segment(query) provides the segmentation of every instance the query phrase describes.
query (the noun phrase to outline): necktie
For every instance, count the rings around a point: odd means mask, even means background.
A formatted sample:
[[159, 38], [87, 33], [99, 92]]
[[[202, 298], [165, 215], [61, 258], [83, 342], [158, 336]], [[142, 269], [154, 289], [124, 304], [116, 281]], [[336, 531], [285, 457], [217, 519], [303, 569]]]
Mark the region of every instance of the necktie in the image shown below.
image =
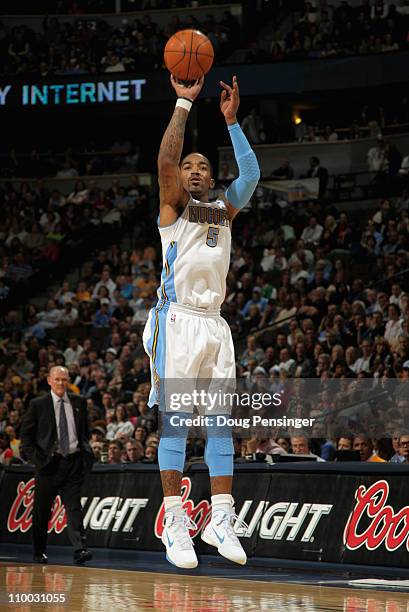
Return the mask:
[[68, 455], [69, 451], [69, 443], [68, 424], [64, 405], [64, 401], [62, 398], [60, 401], [60, 406], [59, 429], [59, 439], [61, 454], [64, 456]]

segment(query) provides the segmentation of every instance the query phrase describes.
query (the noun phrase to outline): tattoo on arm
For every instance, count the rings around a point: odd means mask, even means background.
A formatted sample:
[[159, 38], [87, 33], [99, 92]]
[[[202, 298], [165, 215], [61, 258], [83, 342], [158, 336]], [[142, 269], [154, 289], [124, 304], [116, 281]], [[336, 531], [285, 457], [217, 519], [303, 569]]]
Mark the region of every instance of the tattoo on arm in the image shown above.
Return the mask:
[[184, 135], [188, 114], [188, 113], [184, 108], [177, 107], [174, 111], [173, 115], [162, 139], [158, 157], [158, 162], [165, 159], [177, 165], [179, 164], [184, 142]]

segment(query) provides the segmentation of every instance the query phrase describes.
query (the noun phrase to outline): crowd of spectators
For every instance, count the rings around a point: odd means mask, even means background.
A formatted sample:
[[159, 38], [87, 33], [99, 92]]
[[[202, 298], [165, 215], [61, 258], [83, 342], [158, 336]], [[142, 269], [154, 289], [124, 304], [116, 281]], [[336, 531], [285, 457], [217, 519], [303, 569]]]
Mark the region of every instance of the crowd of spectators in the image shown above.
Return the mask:
[[[88, 14], [115, 13], [118, 9], [118, 5], [117, 0], [38, 0], [34, 5], [30, 7], [30, 14], [87, 15]], [[121, 13], [148, 10], [161, 10], [168, 9], [189, 8], [193, 6], [210, 6], [213, 4], [222, 4], [229, 3], [231, 0], [192, 0], [159, 0], [121, 0], [120, 5], [120, 9]], [[20, 0], [4, 0], [2, 7], [3, 14], [27, 14], [27, 3]]]
[[28, 151], [14, 147], [6, 153], [0, 156], [1, 167], [0, 174], [2, 178], [24, 177], [29, 178], [39, 178], [55, 176], [59, 178], [74, 178], [80, 176], [92, 176], [104, 174], [131, 174], [139, 171], [140, 151], [140, 145], [123, 136], [118, 136], [114, 142], [104, 143], [88, 142], [86, 146], [69, 147], [64, 151], [55, 151], [44, 142]]
[[83, 242], [92, 243], [93, 235], [104, 227], [125, 224], [136, 214], [143, 218], [145, 213], [147, 194], [135, 175], [125, 189], [118, 179], [114, 179], [109, 189], [101, 189], [94, 180], [76, 182], [73, 190], [65, 195], [58, 189], [49, 190], [41, 179], [32, 183], [24, 182], [17, 186], [11, 182], [0, 185], [0, 300], [6, 299], [12, 290], [23, 286], [35, 276], [45, 278], [52, 273], [61, 260], [63, 253], [68, 257], [67, 250], [78, 247]]
[[[244, 210], [235, 223], [231, 265], [227, 280], [227, 291], [222, 313], [231, 328], [236, 349], [238, 379], [250, 393], [278, 390], [286, 398], [281, 408], [287, 416], [316, 418], [312, 431], [271, 430], [268, 434], [252, 431], [234, 443], [238, 461], [277, 453], [312, 454], [321, 459], [333, 460], [337, 449], [359, 451], [361, 460], [407, 461], [408, 451], [409, 401], [404, 383], [409, 380], [409, 198], [407, 189], [397, 199], [382, 199], [375, 210], [344, 211], [317, 201], [283, 209], [266, 199], [264, 189], [258, 188], [251, 208]], [[52, 365], [65, 365], [69, 370], [72, 392], [84, 395], [87, 399], [93, 451], [101, 462], [156, 461], [158, 436], [158, 413], [147, 408], [150, 385], [149, 360], [144, 351], [141, 338], [149, 309], [155, 304], [161, 269], [160, 245], [154, 230], [153, 214], [148, 216], [146, 194], [138, 193], [136, 203], [146, 202], [139, 210], [134, 248], [123, 248], [119, 243], [94, 252], [83, 264], [77, 276], [67, 276], [57, 291], [46, 296], [40, 308], [30, 301], [22, 308], [9, 311], [2, 319], [0, 333], [0, 427], [1, 461], [19, 461], [19, 429], [23, 412], [33, 397], [48, 390], [47, 373]], [[3, 211], [3, 253], [24, 253], [29, 247], [40, 249], [43, 233], [61, 231], [62, 220], [71, 223], [77, 204], [56, 205], [62, 194], [39, 196], [41, 184], [34, 189], [9, 190]], [[362, 408], [362, 383], [368, 384], [371, 391], [384, 388], [392, 380], [399, 390]], [[23, 214], [39, 210], [39, 200], [48, 203], [35, 231], [27, 232], [15, 205], [20, 201]], [[203, 439], [191, 437], [188, 444], [187, 459], [203, 457]], [[315, 380], [318, 401], [307, 402], [303, 385]], [[93, 187], [87, 184], [88, 215], [94, 216]], [[271, 407], [257, 412], [262, 416], [280, 416]], [[235, 414], [243, 417], [245, 408], [238, 403]], [[105, 194], [112, 203], [116, 195], [110, 189]], [[341, 385], [333, 394], [330, 385]], [[348, 411], [338, 418], [347, 404]]]
[[269, 52], [256, 45], [248, 54], [247, 61], [278, 61], [300, 59], [315, 59], [391, 52], [408, 49], [409, 15], [409, 5], [405, 2], [391, 4], [384, 0], [362, 0], [358, 6], [352, 6], [346, 1], [331, 3], [324, 0], [305, 1], [301, 16], [296, 25], [287, 34], [279, 30], [275, 31]]
[[[125, 13], [120, 25], [116, 28], [100, 17], [89, 19], [86, 15], [88, 9], [78, 2], [61, 0], [54, 14], [64, 13], [77, 16], [74, 21], [63, 21], [56, 17], [45, 16], [41, 33], [33, 31], [27, 24], [9, 28], [0, 21], [0, 75], [22, 75], [41, 78], [57, 75], [74, 75], [160, 69], [163, 65], [163, 49], [169, 37], [177, 31], [187, 28], [201, 29], [209, 38], [215, 49], [216, 62], [222, 62], [237, 49], [247, 50], [243, 60], [248, 63], [302, 59], [313, 59], [382, 53], [403, 50], [408, 47], [409, 19], [409, 6], [406, 1], [394, 4], [381, 0], [363, 0], [359, 6], [352, 6], [346, 1], [331, 3], [326, 0], [305, 1], [296, 24], [290, 31], [275, 30], [267, 50], [265, 36], [253, 33], [246, 37], [238, 21], [228, 9], [218, 21], [210, 12], [202, 21], [186, 11], [172, 17], [163, 30], [154, 19], [155, 9], [200, 7], [200, 2], [193, 5], [185, 0], [162, 2], [151, 0], [124, 0], [122, 8]], [[129, 11], [143, 10], [153, 12], [138, 18], [125, 14]], [[102, 3], [95, 0], [95, 12], [100, 14]], [[263, 33], [266, 25], [264, 20], [260, 25]], [[275, 17], [272, 13], [271, 18], [275, 24]]]
[[41, 33], [35, 31], [25, 24], [9, 28], [0, 21], [0, 75], [21, 75], [43, 79], [51, 76], [125, 72], [130, 71], [160, 69], [163, 65], [163, 49], [169, 37], [179, 30], [188, 28], [199, 29], [207, 35], [213, 44], [217, 61], [220, 61], [238, 45], [241, 37], [241, 28], [239, 22], [227, 9], [219, 21], [212, 14], [208, 14], [204, 21], [199, 21], [195, 16], [184, 13], [179, 16], [171, 17], [167, 27], [162, 30], [149, 13], [140, 18], [124, 17], [117, 28], [100, 18], [91, 19], [79, 18], [72, 23], [68, 21], [62, 22], [56, 17], [44, 17]]

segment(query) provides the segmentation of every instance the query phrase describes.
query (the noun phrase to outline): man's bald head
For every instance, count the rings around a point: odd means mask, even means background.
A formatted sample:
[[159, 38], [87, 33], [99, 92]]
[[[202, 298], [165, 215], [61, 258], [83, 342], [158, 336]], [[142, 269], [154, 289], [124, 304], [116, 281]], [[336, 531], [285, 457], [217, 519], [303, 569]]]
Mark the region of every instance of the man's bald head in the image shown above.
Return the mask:
[[62, 366], [54, 366], [50, 369], [47, 381], [50, 386], [52, 391], [58, 396], [62, 398], [66, 392], [68, 388], [70, 381], [68, 369]]

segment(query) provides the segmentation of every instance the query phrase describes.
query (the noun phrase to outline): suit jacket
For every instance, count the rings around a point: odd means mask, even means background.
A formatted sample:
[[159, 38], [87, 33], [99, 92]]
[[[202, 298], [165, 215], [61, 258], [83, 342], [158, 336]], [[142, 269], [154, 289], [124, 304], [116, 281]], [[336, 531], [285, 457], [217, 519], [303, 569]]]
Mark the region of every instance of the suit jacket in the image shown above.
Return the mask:
[[[20, 434], [22, 449], [29, 461], [39, 469], [44, 468], [51, 460], [58, 447], [58, 435], [53, 400], [50, 392], [32, 400], [23, 416]], [[95, 460], [89, 444], [89, 430], [87, 414], [86, 400], [82, 397], [68, 392], [68, 397], [71, 402], [79, 445], [79, 450], [86, 466], [89, 470]]]
[[[316, 176], [319, 180], [319, 195], [320, 197], [324, 195], [326, 191], [328, 183], [328, 171], [325, 167], [319, 166], [317, 170]], [[307, 173], [307, 178], [311, 178], [313, 175], [314, 170], [310, 169]]]

